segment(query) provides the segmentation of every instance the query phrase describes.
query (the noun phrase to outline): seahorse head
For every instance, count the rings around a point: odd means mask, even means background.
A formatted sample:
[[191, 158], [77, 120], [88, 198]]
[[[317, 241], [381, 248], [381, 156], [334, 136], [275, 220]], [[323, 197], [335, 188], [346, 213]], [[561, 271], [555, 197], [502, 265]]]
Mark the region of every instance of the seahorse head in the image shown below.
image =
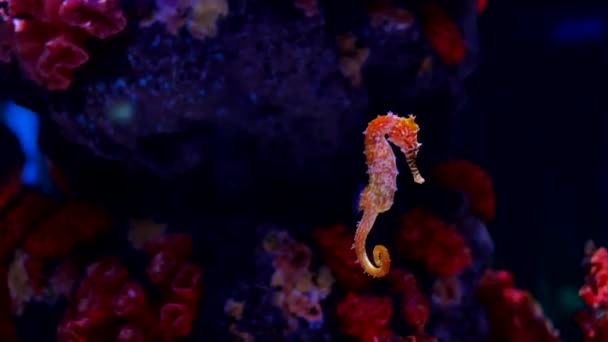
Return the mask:
[[[415, 120], [417, 118], [411, 114], [406, 117], [400, 117], [389, 133], [389, 138], [393, 143], [401, 148], [405, 152], [412, 152], [416, 154], [421, 145], [418, 141], [418, 135], [419, 127]], [[393, 115], [390, 111], [388, 115]]]

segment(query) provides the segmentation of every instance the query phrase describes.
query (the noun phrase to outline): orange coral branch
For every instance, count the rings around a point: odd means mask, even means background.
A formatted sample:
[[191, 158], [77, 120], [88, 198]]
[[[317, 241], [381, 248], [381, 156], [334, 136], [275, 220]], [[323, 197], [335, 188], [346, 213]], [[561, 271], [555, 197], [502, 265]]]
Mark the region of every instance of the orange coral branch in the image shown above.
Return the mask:
[[368, 169], [369, 183], [360, 195], [359, 210], [363, 212], [363, 217], [359, 223], [355, 234], [354, 247], [358, 261], [366, 273], [374, 277], [381, 277], [386, 275], [390, 268], [390, 258], [387, 248], [382, 245], [375, 246], [373, 250], [373, 264], [369, 259], [366, 252], [365, 244], [367, 237], [373, 226], [378, 215], [383, 212], [387, 211], [392, 207], [397, 186], [396, 179], [398, 172], [395, 156], [390, 145], [389, 141], [398, 146], [405, 155], [411, 172], [416, 183], [421, 184], [424, 180], [417, 169], [415, 161], [420, 145], [417, 140], [418, 126], [413, 115], [406, 117], [399, 117], [390, 112], [383, 116], [379, 116], [370, 122], [365, 132], [365, 153]]

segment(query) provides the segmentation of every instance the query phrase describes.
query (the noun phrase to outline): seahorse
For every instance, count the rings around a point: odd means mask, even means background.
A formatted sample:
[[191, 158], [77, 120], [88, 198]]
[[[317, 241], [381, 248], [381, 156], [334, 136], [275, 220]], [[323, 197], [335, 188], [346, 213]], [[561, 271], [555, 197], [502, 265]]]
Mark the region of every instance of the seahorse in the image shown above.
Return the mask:
[[369, 179], [368, 184], [361, 193], [359, 204], [359, 210], [363, 212], [363, 216], [357, 227], [353, 245], [357, 258], [365, 273], [373, 277], [382, 277], [389, 273], [390, 265], [390, 256], [387, 248], [382, 245], [375, 245], [372, 253], [373, 263], [369, 259], [365, 248], [366, 240], [379, 214], [387, 211], [392, 207], [397, 186], [396, 179], [398, 172], [395, 156], [390, 145], [389, 141], [398, 147], [405, 155], [410, 170], [416, 183], [421, 184], [425, 182], [416, 165], [416, 159], [421, 145], [418, 141], [417, 136], [419, 128], [415, 121], [415, 116], [400, 117], [389, 111], [386, 115], [377, 117], [369, 123], [364, 133], [365, 137], [365, 154], [367, 166], [367, 172]]

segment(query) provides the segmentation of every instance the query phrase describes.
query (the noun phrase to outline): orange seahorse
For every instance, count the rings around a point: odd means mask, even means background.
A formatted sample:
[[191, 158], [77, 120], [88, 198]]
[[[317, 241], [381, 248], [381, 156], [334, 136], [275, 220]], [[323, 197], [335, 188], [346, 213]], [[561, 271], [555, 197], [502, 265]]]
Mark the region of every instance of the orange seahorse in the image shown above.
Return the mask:
[[389, 210], [393, 204], [395, 193], [397, 189], [396, 178], [398, 174], [396, 158], [388, 141], [399, 147], [406, 157], [408, 165], [416, 183], [421, 184], [425, 181], [416, 167], [416, 158], [421, 144], [417, 141], [418, 126], [413, 115], [406, 117], [399, 117], [388, 111], [387, 115], [377, 117], [369, 123], [365, 132], [365, 153], [368, 170], [369, 183], [360, 195], [359, 210], [363, 212], [363, 217], [359, 223], [355, 234], [354, 245], [358, 261], [365, 272], [373, 277], [383, 277], [389, 272], [391, 260], [387, 248], [382, 245], [373, 246], [373, 264], [368, 257], [365, 245], [367, 237], [373, 226], [378, 215]]

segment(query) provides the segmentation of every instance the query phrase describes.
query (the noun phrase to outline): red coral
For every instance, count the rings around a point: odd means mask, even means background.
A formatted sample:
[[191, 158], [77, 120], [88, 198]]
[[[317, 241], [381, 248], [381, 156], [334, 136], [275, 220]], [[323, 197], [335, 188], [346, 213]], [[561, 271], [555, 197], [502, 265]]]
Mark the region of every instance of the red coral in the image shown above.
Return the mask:
[[336, 280], [337, 284], [346, 289], [355, 291], [365, 289], [371, 286], [373, 279], [367, 276], [361, 271], [361, 267], [357, 262], [357, 258], [355, 252], [352, 248], [353, 234], [347, 231], [343, 225], [334, 225], [327, 228], [316, 229], [313, 233], [314, 238], [321, 250], [321, 254], [325, 265], [330, 269], [332, 274]]
[[78, 27], [86, 31], [93, 36], [101, 39], [105, 39], [122, 31], [126, 26], [126, 20], [116, 0], [64, 0], [59, 9], [58, 14], [64, 22], [71, 26]]
[[180, 266], [171, 284], [171, 290], [170, 299], [171, 301], [181, 303], [187, 305], [196, 305], [201, 295], [201, 288], [202, 284], [201, 277], [201, 270], [199, 266], [192, 264], [185, 264]]
[[133, 318], [141, 315], [141, 310], [145, 310], [146, 302], [143, 290], [139, 284], [133, 282], [129, 282], [124, 285], [119, 294], [116, 295], [113, 299], [113, 303], [114, 313], [119, 317]]
[[422, 29], [424, 34], [443, 63], [450, 65], [458, 64], [463, 61], [465, 54], [465, 46], [463, 38], [458, 28], [441, 7], [434, 3], [424, 1], [422, 9], [423, 22]]
[[415, 260], [423, 262], [429, 271], [441, 276], [453, 276], [461, 272], [472, 263], [472, 257], [470, 249], [462, 236], [452, 227], [425, 210], [420, 208], [413, 208], [400, 218], [400, 229], [396, 238], [397, 250], [403, 255]]
[[83, 38], [76, 32], [61, 28], [49, 23], [32, 19], [20, 19], [15, 21], [15, 48], [22, 69], [29, 78], [51, 90], [66, 89], [70, 82], [73, 70], [79, 67], [88, 60], [88, 55], [82, 47]]
[[544, 315], [540, 306], [528, 292], [513, 287], [513, 278], [508, 272], [488, 270], [482, 277], [477, 294], [479, 299], [485, 307], [489, 323], [490, 333], [489, 340], [499, 342], [503, 341], [534, 342], [559, 342], [559, 335], [550, 322]]
[[114, 257], [108, 257], [89, 266], [87, 271], [88, 275], [85, 281], [98, 292], [109, 294], [114, 294], [120, 291], [126, 283], [128, 279], [128, 271], [126, 267], [120, 263], [118, 259]]
[[0, 221], [0, 258], [4, 259], [10, 255], [36, 227], [40, 223], [58, 207], [52, 200], [45, 196], [33, 193], [26, 193], [22, 200], [6, 212], [5, 220]]
[[175, 273], [178, 265], [177, 259], [170, 253], [166, 251], [157, 252], [151, 260], [146, 270], [148, 275], [148, 278], [152, 284], [159, 285], [165, 284], [169, 282], [171, 278]]
[[144, 246], [144, 249], [148, 255], [153, 256], [159, 252], [163, 251], [175, 257], [177, 263], [184, 263], [191, 256], [192, 250], [192, 239], [190, 235], [185, 233], [173, 233], [162, 237], [160, 239], [151, 241]]
[[40, 227], [29, 236], [24, 245], [24, 249], [31, 257], [44, 260], [50, 258], [65, 257], [71, 249], [79, 243], [90, 241], [99, 233], [107, 231], [111, 224], [106, 211], [97, 206], [82, 202], [69, 202], [56, 211], [48, 220], [42, 223]]
[[590, 256], [586, 266], [588, 270], [585, 283], [580, 289], [579, 294], [582, 300], [590, 307], [595, 307], [608, 308], [608, 251], [603, 247], [594, 251]]
[[581, 310], [576, 313], [575, 319], [582, 331], [585, 342], [603, 342], [608, 340], [608, 252], [604, 247], [596, 249], [593, 243], [590, 241], [586, 247], [586, 256], [583, 264], [586, 269], [585, 283], [580, 289], [579, 294], [582, 300], [586, 303], [589, 308], [588, 310]]
[[145, 335], [143, 329], [140, 328], [132, 324], [126, 324], [121, 327], [117, 337], [116, 342], [142, 342], [146, 341]]
[[487, 0], [477, 0], [477, 12], [479, 15], [483, 13], [485, 10], [487, 6]]
[[73, 71], [87, 62], [89, 58], [88, 53], [82, 48], [74, 42], [69, 39], [63, 34], [46, 42], [45, 47], [38, 60], [37, 70], [39, 81], [44, 83], [49, 90], [57, 90], [66, 89], [71, 82]]
[[40, 85], [44, 86], [51, 90], [65, 90], [71, 83], [73, 71], [88, 61], [89, 57], [84, 48], [84, 41], [89, 35], [99, 38], [104, 39], [119, 32], [125, 28], [126, 20], [116, 0], [12, 0], [10, 4], [10, 20], [15, 23], [14, 30], [15, 53], [26, 76]]
[[469, 161], [463, 160], [451, 160], [438, 165], [434, 170], [433, 175], [433, 179], [439, 184], [451, 190], [464, 192], [470, 200], [471, 211], [487, 222], [493, 220], [495, 212], [495, 197], [491, 179], [487, 173], [479, 166]]
[[61, 342], [85, 342], [89, 341], [90, 330], [91, 326], [89, 319], [85, 318], [80, 319], [68, 321], [60, 325], [58, 331], [58, 340]]
[[339, 302], [336, 307], [336, 312], [339, 322], [339, 329], [342, 334], [358, 338], [361, 342], [386, 341], [390, 341], [393, 334], [387, 326], [393, 312], [392, 301], [390, 297], [382, 297], [367, 295], [358, 295], [352, 292], [348, 292]]
[[199, 266], [185, 263], [192, 253], [192, 240], [189, 234], [176, 233], [168, 235], [157, 241], [152, 241], [143, 248], [152, 258], [146, 270], [150, 282], [161, 287], [165, 294], [164, 300], [168, 302], [161, 309], [160, 318], [160, 330], [163, 336], [178, 337], [189, 335], [191, 331], [202, 289], [201, 270]]
[[317, 0], [295, 0], [295, 7], [302, 11], [303, 14], [307, 17], [314, 17], [318, 15], [319, 15], [318, 2]]
[[192, 330], [192, 323], [194, 319], [192, 313], [185, 305], [174, 303], [169, 303], [162, 306], [160, 314], [160, 321], [159, 326], [164, 333], [172, 337], [181, 337], [189, 335]]
[[96, 325], [105, 323], [111, 321], [113, 317], [112, 295], [108, 294], [102, 293], [88, 283], [83, 283], [79, 288], [74, 298], [76, 306], [74, 309], [74, 315], [79, 318], [87, 318], [91, 323]]
[[388, 281], [391, 286], [391, 289], [399, 295], [399, 312], [404, 321], [410, 326], [414, 328], [415, 332], [414, 336], [409, 337], [410, 342], [436, 341], [435, 338], [424, 333], [424, 329], [428, 321], [430, 314], [429, 302], [424, 295], [418, 288], [415, 276], [411, 273], [398, 268], [392, 268], [388, 276]]
[[21, 188], [21, 173], [22, 167], [18, 167], [9, 173], [4, 179], [0, 180], [0, 212], [3, 211], [10, 202], [15, 199]]

